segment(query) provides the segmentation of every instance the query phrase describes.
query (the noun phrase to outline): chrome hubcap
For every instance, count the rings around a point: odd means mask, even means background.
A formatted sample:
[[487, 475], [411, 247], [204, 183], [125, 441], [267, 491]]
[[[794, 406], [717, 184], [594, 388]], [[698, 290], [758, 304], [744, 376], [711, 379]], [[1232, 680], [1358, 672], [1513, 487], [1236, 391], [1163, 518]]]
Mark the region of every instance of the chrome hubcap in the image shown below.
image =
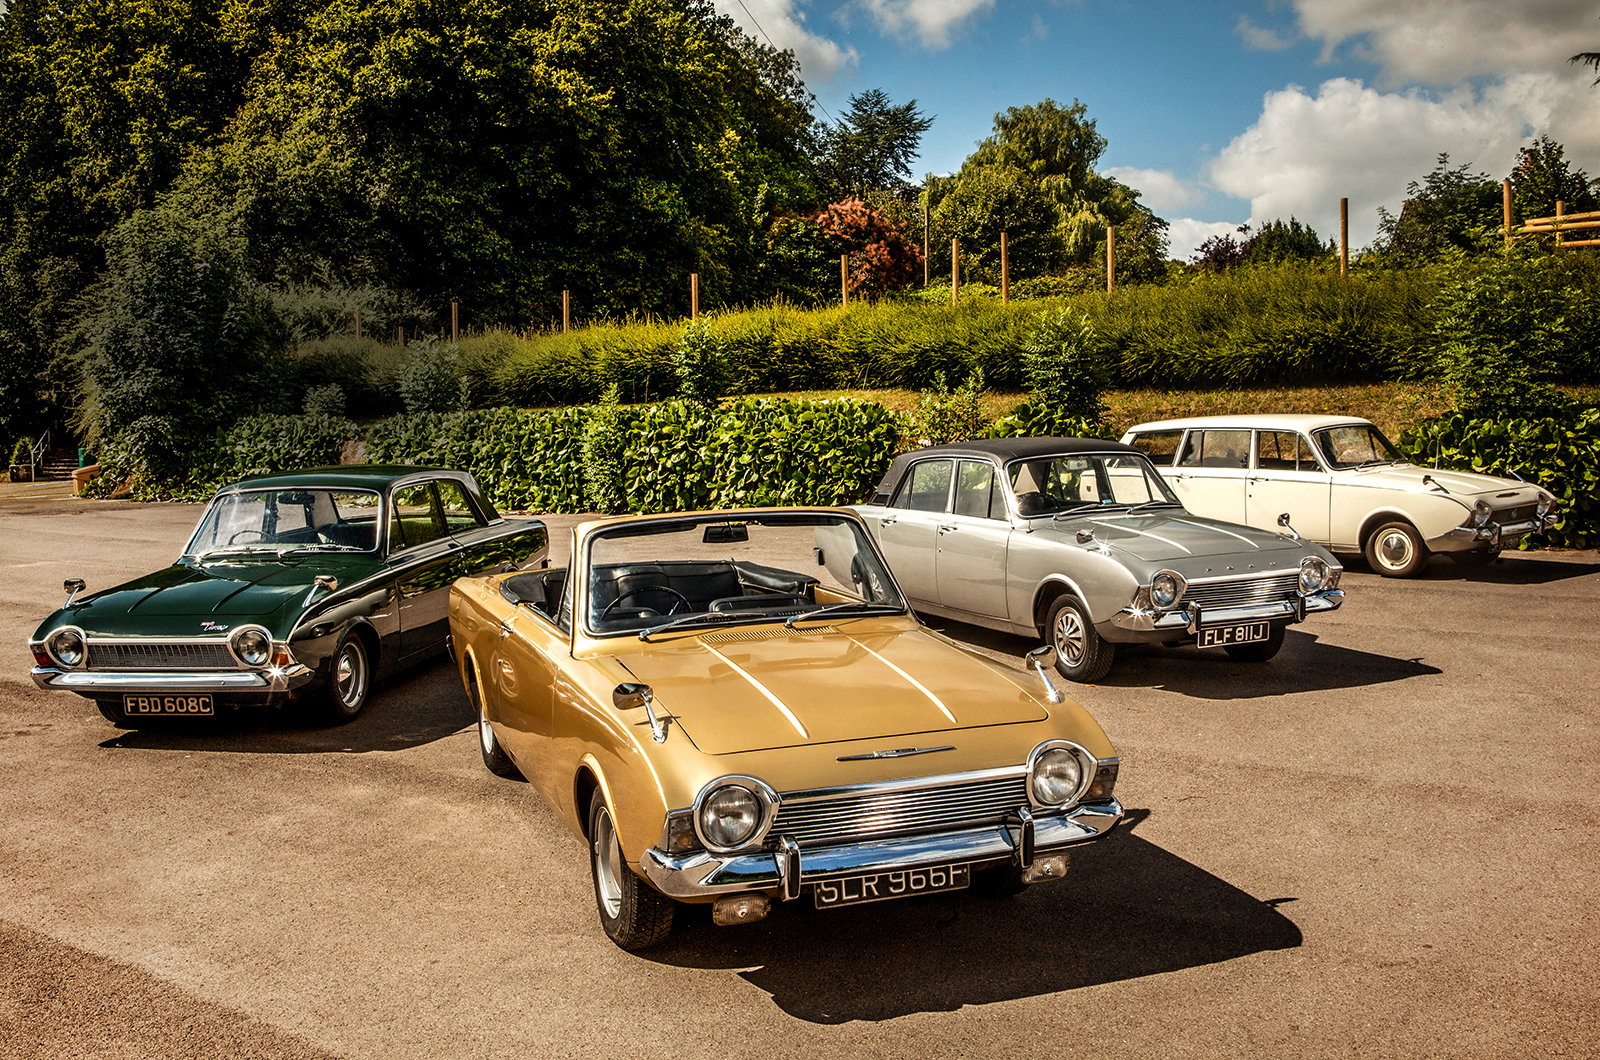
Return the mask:
[[620, 875], [622, 870], [620, 849], [608, 810], [602, 806], [595, 825], [592, 850], [599, 902], [607, 917], [614, 919], [620, 914], [622, 901]]
[[347, 644], [337, 659], [336, 668], [336, 683], [340, 699], [347, 707], [359, 703], [364, 692], [365, 678], [364, 658], [359, 647], [354, 642]]
[[1406, 565], [1412, 557], [1412, 547], [1409, 538], [1404, 534], [1397, 531], [1390, 531], [1383, 536], [1379, 543], [1378, 553], [1382, 562], [1392, 569], [1398, 569]]
[[1061, 612], [1055, 623], [1055, 646], [1058, 652], [1069, 665], [1078, 665], [1083, 659], [1085, 648], [1084, 629], [1078, 615], [1075, 611], [1068, 609]]
[[493, 753], [495, 740], [489, 721], [480, 708], [480, 716], [478, 725], [483, 753], [488, 755]]

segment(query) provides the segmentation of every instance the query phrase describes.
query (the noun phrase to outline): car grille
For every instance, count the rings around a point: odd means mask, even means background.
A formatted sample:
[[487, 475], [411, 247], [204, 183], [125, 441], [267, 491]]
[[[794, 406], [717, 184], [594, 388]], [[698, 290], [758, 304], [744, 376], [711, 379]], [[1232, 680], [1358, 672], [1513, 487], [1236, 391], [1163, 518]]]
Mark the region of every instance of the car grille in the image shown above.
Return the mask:
[[1514, 524], [1531, 520], [1535, 518], [1537, 508], [1536, 504], [1525, 504], [1505, 508], [1495, 509], [1493, 513], [1493, 520], [1502, 525]]
[[1028, 805], [1024, 778], [1021, 774], [920, 790], [877, 792], [819, 799], [800, 803], [781, 803], [769, 834], [792, 837], [801, 848], [863, 842], [898, 836], [999, 826], [1009, 812]]
[[1198, 604], [1203, 610], [1247, 606], [1257, 604], [1284, 601], [1292, 602], [1296, 596], [1299, 573], [1293, 572], [1204, 583], [1190, 583], [1182, 599], [1184, 603]]
[[156, 669], [197, 670], [240, 669], [239, 664], [224, 642], [112, 643], [90, 642], [88, 646], [88, 668], [92, 670], [133, 670]]

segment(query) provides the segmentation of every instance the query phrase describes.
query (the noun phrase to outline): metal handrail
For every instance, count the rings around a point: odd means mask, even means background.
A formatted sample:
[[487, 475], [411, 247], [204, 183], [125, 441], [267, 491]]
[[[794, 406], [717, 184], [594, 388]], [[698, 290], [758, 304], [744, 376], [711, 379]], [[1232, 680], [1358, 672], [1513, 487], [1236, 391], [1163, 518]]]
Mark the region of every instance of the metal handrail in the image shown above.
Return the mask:
[[39, 466], [44, 462], [45, 455], [48, 451], [50, 436], [50, 431], [47, 427], [38, 441], [32, 448], [30, 452], [30, 477], [37, 478]]

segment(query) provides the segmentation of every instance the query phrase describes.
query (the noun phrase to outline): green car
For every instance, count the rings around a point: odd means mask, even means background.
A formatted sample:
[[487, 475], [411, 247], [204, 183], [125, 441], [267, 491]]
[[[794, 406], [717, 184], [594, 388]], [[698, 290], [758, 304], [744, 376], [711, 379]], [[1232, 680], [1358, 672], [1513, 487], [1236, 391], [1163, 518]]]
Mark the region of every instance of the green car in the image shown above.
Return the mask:
[[42, 623], [31, 639], [36, 685], [90, 697], [111, 722], [131, 729], [150, 719], [218, 715], [310, 696], [331, 722], [349, 721], [364, 708], [374, 681], [447, 649], [449, 586], [459, 577], [520, 569], [546, 559], [549, 535], [542, 521], [501, 517], [467, 473], [420, 467], [360, 465], [305, 470], [240, 481], [214, 495], [181, 557], [169, 568], [85, 597], [82, 579], [67, 580], [67, 602]]

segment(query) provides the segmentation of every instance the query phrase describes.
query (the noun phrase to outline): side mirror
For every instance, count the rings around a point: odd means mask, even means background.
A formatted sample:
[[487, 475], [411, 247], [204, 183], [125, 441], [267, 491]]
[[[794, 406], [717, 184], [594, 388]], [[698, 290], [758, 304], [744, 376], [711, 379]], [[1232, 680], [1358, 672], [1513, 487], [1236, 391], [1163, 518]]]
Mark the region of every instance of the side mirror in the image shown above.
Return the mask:
[[314, 579], [314, 585], [323, 588], [328, 592], [333, 592], [337, 590], [339, 584], [336, 577], [329, 575], [317, 575]]
[[75, 596], [85, 588], [86, 584], [83, 579], [74, 578], [65, 580], [63, 584], [64, 591], [68, 594], [62, 608], [70, 606]]
[[1026, 658], [1029, 665], [1035, 668], [1044, 668], [1053, 667], [1057, 660], [1057, 651], [1054, 646], [1047, 644], [1028, 652]]
[[623, 683], [616, 686], [613, 692], [613, 701], [616, 708], [620, 710], [638, 709], [647, 705], [652, 690], [649, 685], [637, 683]]
[[1301, 539], [1299, 534], [1292, 526], [1290, 522], [1290, 513], [1287, 512], [1280, 515], [1277, 520], [1278, 525], [1287, 529], [1290, 534], [1297, 541]]

